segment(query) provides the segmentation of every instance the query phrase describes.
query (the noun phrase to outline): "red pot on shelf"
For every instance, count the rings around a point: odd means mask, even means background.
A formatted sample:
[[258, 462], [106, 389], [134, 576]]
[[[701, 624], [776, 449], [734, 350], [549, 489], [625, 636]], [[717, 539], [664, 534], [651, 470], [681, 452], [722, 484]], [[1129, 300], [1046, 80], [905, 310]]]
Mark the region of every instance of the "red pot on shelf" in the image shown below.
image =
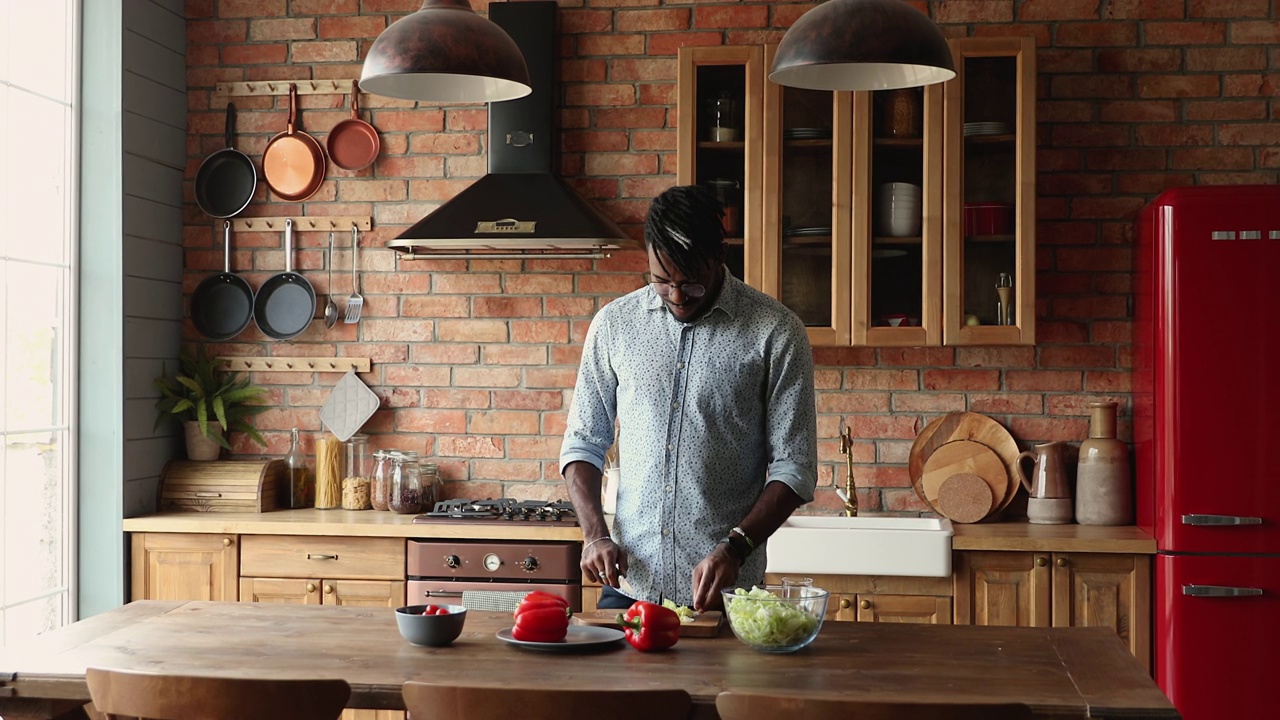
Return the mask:
[[963, 210], [964, 233], [965, 237], [1000, 235], [1007, 235], [1013, 232], [1013, 204], [997, 202], [964, 203]]

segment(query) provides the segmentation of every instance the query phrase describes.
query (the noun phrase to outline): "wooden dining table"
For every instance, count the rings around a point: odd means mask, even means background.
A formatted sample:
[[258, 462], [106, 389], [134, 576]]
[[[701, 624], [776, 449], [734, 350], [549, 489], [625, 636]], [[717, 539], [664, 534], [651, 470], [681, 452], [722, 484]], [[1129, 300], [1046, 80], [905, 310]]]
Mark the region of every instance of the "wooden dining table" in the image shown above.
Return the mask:
[[642, 654], [620, 640], [585, 652], [541, 652], [503, 642], [496, 635], [511, 625], [510, 614], [469, 610], [462, 635], [446, 648], [412, 646], [398, 634], [393, 609], [219, 602], [137, 601], [42, 635], [29, 644], [0, 651], [0, 717], [53, 718], [83, 706], [90, 698], [84, 675], [87, 667], [250, 678], [342, 678], [353, 687], [349, 708], [402, 709], [401, 686], [406, 681], [575, 689], [682, 688], [694, 698], [697, 717], [715, 718], [715, 695], [726, 690], [828, 695], [869, 700], [905, 700], [921, 702], [1023, 702], [1044, 718], [1178, 718], [1176, 710], [1112, 631], [1095, 628], [1028, 628], [827, 622], [811, 645], [791, 654], [768, 654], [749, 649], [727, 629], [715, 638], [683, 638], [671, 650]]

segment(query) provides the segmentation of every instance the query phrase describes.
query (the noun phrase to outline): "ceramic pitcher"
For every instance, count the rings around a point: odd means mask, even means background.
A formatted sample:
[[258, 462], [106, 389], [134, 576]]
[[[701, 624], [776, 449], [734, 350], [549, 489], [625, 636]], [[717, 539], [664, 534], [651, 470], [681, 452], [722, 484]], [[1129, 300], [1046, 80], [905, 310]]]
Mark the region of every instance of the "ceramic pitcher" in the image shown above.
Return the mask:
[[[1034, 450], [1021, 453], [1018, 458], [1016, 468], [1022, 484], [1032, 498], [1070, 498], [1070, 494], [1064, 460], [1065, 443], [1058, 441], [1034, 445]], [[1028, 473], [1026, 467], [1028, 462], [1033, 463], [1032, 472]]]

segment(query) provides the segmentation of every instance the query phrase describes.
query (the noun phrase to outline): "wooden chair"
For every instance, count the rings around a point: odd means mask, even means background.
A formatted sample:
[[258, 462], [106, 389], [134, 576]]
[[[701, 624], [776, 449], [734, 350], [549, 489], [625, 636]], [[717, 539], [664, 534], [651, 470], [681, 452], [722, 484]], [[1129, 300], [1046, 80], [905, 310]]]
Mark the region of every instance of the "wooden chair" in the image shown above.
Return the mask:
[[438, 720], [567, 720], [607, 718], [611, 720], [681, 720], [689, 716], [692, 704], [689, 694], [682, 690], [579, 690], [485, 686], [434, 685], [421, 682], [406, 682], [402, 690], [405, 705], [411, 717]]
[[345, 680], [266, 680], [184, 676], [89, 668], [86, 676], [94, 708], [110, 720], [116, 717], [145, 718], [149, 720], [334, 720], [340, 716], [350, 696], [350, 687]]
[[721, 720], [1026, 720], [1032, 717], [1030, 707], [1020, 704], [969, 704], [890, 702], [870, 702], [814, 696], [792, 696], [726, 691], [716, 697], [716, 707]]

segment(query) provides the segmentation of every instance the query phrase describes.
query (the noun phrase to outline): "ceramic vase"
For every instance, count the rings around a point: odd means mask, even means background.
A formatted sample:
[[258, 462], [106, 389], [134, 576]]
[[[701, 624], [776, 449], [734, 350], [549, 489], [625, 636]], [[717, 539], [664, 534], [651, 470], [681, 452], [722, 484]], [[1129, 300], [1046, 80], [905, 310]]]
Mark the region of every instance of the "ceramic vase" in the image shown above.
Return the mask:
[[1126, 443], [1116, 438], [1117, 404], [1112, 402], [1090, 403], [1091, 419], [1089, 438], [1080, 445], [1075, 502], [1075, 515], [1077, 523], [1084, 525], [1126, 525], [1133, 523], [1133, 487], [1130, 472], [1129, 449]]

